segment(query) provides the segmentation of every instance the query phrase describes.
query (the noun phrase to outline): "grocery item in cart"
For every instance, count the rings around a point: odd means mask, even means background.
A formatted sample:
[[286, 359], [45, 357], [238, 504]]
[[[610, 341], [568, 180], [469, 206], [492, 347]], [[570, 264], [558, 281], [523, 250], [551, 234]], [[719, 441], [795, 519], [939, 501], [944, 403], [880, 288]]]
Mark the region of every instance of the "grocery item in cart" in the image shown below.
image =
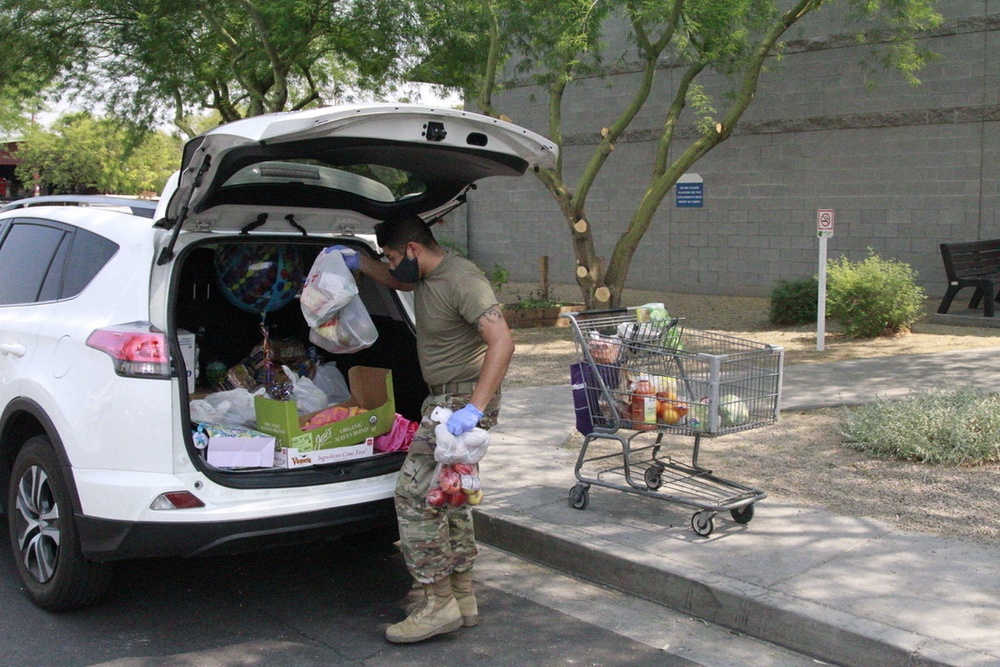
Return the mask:
[[636, 430], [651, 430], [655, 429], [657, 410], [656, 393], [650, 380], [642, 379], [637, 382], [632, 394], [631, 407], [631, 419]]

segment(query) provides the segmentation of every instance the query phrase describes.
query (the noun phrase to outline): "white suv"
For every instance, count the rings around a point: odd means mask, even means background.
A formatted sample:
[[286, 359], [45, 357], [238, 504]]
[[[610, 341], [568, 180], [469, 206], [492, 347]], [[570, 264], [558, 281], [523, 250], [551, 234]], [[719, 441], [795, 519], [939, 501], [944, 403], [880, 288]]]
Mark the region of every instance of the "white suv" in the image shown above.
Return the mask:
[[[308, 329], [295, 296], [301, 275], [323, 247], [338, 243], [376, 255], [370, 232], [374, 223], [396, 213], [412, 212], [432, 221], [462, 201], [474, 181], [491, 175], [521, 175], [529, 168], [555, 165], [555, 147], [542, 137], [511, 124], [467, 112], [408, 105], [366, 105], [262, 116], [219, 127], [186, 145], [182, 165], [157, 204], [120, 198], [38, 197], [0, 208], [0, 489], [18, 571], [32, 600], [48, 610], [70, 609], [96, 601], [109, 589], [113, 560], [155, 556], [189, 556], [241, 550], [393, 524], [392, 492], [403, 454], [395, 453], [300, 469], [267, 468], [229, 469], [211, 467], [193, 442], [188, 375], [198, 378], [196, 392], [207, 390], [207, 370], [237, 364], [262, 340], [262, 311], [272, 340], [308, 341]], [[411, 308], [404, 296], [362, 279], [358, 287], [379, 333], [374, 346], [352, 355], [319, 354], [345, 372], [354, 365], [391, 368], [397, 412], [414, 419], [427, 392], [416, 360]], [[270, 302], [234, 293], [231, 278], [221, 279], [219, 257], [244, 253], [282, 261], [292, 294]], [[177, 332], [194, 332], [200, 353], [194, 368], [186, 367]]]

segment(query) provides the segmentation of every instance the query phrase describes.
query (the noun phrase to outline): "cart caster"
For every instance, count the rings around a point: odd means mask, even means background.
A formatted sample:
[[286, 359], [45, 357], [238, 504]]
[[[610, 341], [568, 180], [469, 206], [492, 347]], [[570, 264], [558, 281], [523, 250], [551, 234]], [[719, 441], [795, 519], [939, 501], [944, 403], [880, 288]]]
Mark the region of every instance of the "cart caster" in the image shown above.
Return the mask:
[[733, 520], [738, 523], [743, 524], [748, 524], [752, 519], [754, 515], [754, 506], [752, 503], [740, 508], [735, 508], [729, 511]]
[[662, 477], [663, 467], [658, 465], [653, 465], [646, 469], [644, 473], [644, 480], [649, 490], [654, 491], [658, 490], [662, 485]]
[[693, 531], [699, 536], [706, 537], [710, 535], [714, 529], [714, 519], [715, 513], [708, 511], [694, 513], [691, 520], [691, 526]]
[[586, 509], [589, 503], [589, 486], [584, 484], [578, 484], [570, 489], [569, 496], [569, 503], [571, 507], [581, 510]]

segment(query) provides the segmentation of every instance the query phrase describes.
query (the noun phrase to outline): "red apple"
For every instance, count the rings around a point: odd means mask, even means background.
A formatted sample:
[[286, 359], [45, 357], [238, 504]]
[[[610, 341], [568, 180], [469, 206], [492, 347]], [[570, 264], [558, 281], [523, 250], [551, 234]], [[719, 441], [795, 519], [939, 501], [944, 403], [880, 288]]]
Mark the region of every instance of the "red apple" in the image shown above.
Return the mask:
[[448, 501], [452, 506], [459, 507], [466, 503], [467, 497], [464, 492], [459, 491], [448, 496]]
[[461, 476], [454, 472], [448, 472], [439, 476], [440, 486], [445, 493], [452, 494], [457, 493], [461, 491]]
[[475, 468], [474, 464], [462, 463], [457, 463], [452, 465], [453, 471], [461, 475], [473, 475], [477, 474]]
[[447, 494], [439, 487], [435, 487], [430, 489], [427, 495], [427, 501], [430, 506], [435, 507], [443, 507], [449, 500], [448, 494]]

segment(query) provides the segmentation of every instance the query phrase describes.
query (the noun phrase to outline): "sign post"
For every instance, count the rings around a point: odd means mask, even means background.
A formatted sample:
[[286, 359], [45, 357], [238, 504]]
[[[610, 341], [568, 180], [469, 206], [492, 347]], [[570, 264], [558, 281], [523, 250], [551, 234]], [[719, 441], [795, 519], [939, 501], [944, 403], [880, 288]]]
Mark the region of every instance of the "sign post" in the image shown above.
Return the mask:
[[818, 209], [817, 214], [817, 235], [819, 239], [818, 293], [817, 306], [817, 351], [823, 351], [825, 342], [826, 283], [827, 253], [827, 240], [834, 235], [835, 212], [831, 209]]

